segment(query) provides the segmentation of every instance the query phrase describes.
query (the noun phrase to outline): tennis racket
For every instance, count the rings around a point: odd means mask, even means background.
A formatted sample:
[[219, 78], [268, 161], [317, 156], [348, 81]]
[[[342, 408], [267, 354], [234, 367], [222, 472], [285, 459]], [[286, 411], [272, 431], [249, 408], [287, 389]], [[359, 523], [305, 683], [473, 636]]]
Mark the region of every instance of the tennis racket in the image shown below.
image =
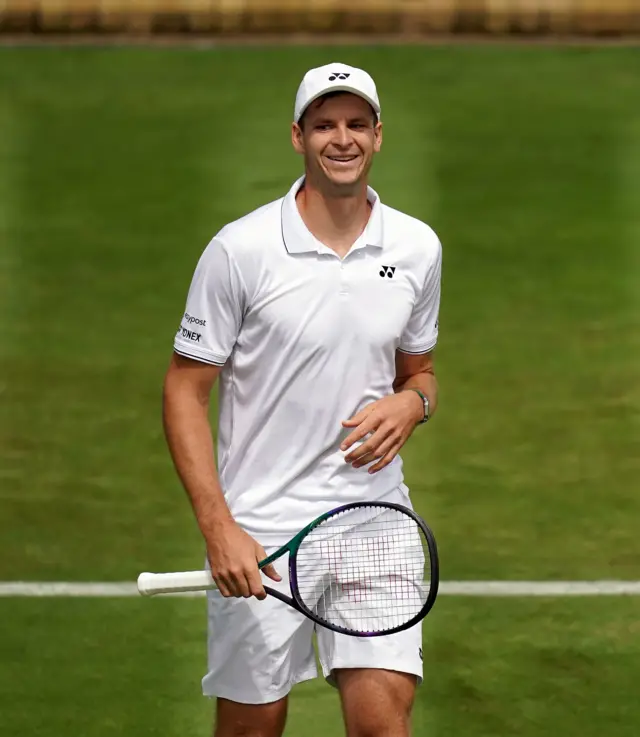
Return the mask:
[[[439, 577], [438, 555], [434, 535], [424, 521], [410, 509], [397, 504], [381, 502], [358, 502], [342, 506], [320, 516], [304, 528], [286, 544], [258, 564], [262, 568], [288, 553], [290, 595], [268, 586], [264, 587], [266, 593], [286, 603], [323, 627], [343, 634], [364, 637], [387, 635], [407, 629], [421, 621], [433, 607], [437, 596]], [[143, 595], [215, 589], [216, 585], [209, 570], [171, 573], [140, 573], [137, 590]]]

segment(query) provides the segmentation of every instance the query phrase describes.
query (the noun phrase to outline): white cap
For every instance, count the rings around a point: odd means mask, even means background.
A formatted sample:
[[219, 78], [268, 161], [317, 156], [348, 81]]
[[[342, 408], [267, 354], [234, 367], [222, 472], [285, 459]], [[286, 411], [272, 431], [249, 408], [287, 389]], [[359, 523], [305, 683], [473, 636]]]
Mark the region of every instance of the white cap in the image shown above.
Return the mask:
[[341, 91], [353, 93], [367, 101], [373, 107], [379, 119], [381, 110], [375, 82], [369, 74], [363, 70], [340, 63], [334, 63], [309, 70], [305, 75], [298, 89], [295, 102], [294, 121], [298, 122], [309, 105], [315, 100], [327, 93]]

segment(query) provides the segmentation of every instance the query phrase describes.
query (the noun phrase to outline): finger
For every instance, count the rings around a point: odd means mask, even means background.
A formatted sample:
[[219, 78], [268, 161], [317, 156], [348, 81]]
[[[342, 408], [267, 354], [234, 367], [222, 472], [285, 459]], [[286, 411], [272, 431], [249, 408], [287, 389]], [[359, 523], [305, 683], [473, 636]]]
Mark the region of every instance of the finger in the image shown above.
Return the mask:
[[378, 447], [383, 444], [392, 432], [392, 428], [380, 426], [368, 439], [359, 446], [351, 451], [345, 458], [346, 462], [351, 463], [364, 457], [372, 453], [375, 453]]
[[368, 473], [376, 473], [381, 470], [389, 464], [395, 457], [399, 451], [402, 446], [402, 443], [396, 443], [376, 464], [369, 468]]
[[371, 416], [364, 421], [343, 440], [340, 447], [344, 452], [356, 442], [363, 439], [370, 433], [374, 432], [382, 421], [374, 416]]
[[255, 570], [247, 571], [246, 576], [246, 581], [249, 593], [249, 596], [253, 596], [260, 600], [266, 599], [266, 593], [263, 586], [259, 570], [256, 565]]
[[353, 464], [354, 468], [358, 468], [368, 464], [376, 460], [381, 459], [399, 442], [396, 435], [391, 432], [379, 445], [364, 456], [357, 459]]
[[365, 466], [377, 460], [380, 456], [374, 453], [370, 453], [365, 456], [352, 464], [355, 469], [360, 468]]
[[229, 572], [227, 580], [230, 585], [229, 587], [233, 596], [247, 598], [251, 596], [250, 586], [248, 582], [248, 573], [243, 569], [237, 569]]
[[228, 598], [233, 595], [226, 581], [220, 576], [212, 573], [212, 578], [213, 578], [217, 588], [223, 597]]
[[372, 410], [371, 405], [368, 405], [350, 418], [342, 422], [342, 425], [346, 427], [353, 427], [358, 425], [370, 414]]
[[358, 418], [358, 414], [350, 419], [344, 420], [342, 422], [343, 427], [354, 427], [358, 425], [364, 418]]

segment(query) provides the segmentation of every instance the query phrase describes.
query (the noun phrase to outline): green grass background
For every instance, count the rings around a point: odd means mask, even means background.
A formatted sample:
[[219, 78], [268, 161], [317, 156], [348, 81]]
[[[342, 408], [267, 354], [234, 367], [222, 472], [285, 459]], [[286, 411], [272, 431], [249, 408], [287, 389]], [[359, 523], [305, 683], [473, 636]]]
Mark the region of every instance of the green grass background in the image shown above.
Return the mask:
[[[639, 513], [640, 411], [640, 80], [636, 48], [446, 47], [179, 49], [0, 49], [0, 580], [133, 580], [140, 570], [193, 568], [201, 563], [202, 547], [191, 513], [171, 467], [160, 426], [160, 387], [195, 262], [208, 240], [223, 224], [284, 193], [301, 169], [288, 135], [295, 89], [306, 68], [338, 58], [371, 70], [382, 96], [385, 139], [372, 181], [386, 202], [431, 223], [445, 247], [440, 339], [436, 360], [442, 400], [436, 422], [416, 432], [402, 455], [416, 505], [437, 531], [445, 579], [640, 579]], [[416, 709], [417, 735], [637, 735], [640, 731], [637, 600], [442, 600], [425, 624], [425, 680]], [[0, 610], [0, 735], [207, 735], [211, 704], [198, 695], [204, 660], [202, 606], [192, 601], [6, 599]], [[289, 734], [340, 735], [336, 694], [319, 682], [302, 686], [292, 698]]]

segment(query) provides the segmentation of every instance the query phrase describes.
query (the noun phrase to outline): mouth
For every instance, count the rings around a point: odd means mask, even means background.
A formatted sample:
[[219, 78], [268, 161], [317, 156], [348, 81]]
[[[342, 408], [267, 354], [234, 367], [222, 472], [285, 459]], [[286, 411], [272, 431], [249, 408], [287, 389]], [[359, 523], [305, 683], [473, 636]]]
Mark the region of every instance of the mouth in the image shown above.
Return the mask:
[[335, 165], [344, 166], [349, 164], [353, 162], [360, 157], [357, 155], [338, 155], [334, 156], [325, 157]]

